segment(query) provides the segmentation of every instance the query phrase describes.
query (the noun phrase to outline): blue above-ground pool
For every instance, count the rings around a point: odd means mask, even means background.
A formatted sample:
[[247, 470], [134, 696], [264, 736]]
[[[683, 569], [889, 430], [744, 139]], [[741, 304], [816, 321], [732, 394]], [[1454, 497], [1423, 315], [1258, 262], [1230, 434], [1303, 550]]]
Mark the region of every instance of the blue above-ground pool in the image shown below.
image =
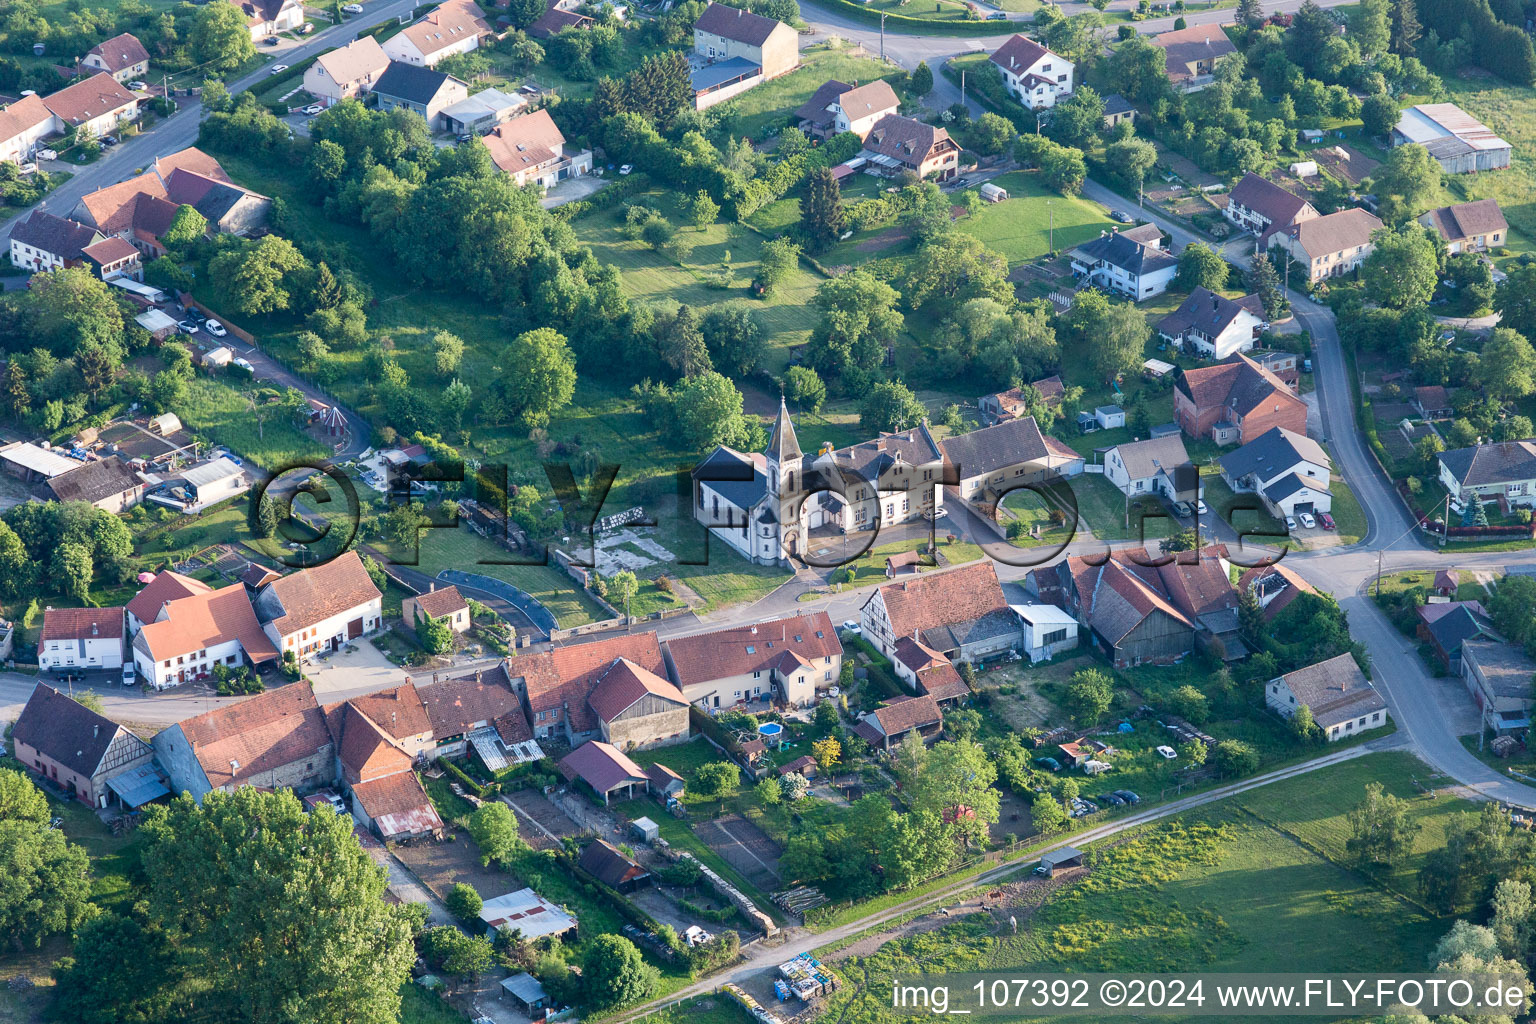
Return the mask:
[[783, 727], [780, 723], [772, 722], [767, 722], [759, 725], [758, 730], [761, 735], [765, 737], [775, 737], [782, 733]]

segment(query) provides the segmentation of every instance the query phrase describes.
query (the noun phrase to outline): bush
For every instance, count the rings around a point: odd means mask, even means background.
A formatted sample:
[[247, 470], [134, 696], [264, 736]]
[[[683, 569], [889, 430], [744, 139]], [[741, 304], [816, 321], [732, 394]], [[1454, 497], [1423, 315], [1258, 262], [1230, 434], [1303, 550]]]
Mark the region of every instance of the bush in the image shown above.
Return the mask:
[[466, 883], [458, 883], [453, 886], [445, 900], [445, 904], [448, 910], [461, 920], [472, 923], [478, 920], [483, 902], [477, 891]]

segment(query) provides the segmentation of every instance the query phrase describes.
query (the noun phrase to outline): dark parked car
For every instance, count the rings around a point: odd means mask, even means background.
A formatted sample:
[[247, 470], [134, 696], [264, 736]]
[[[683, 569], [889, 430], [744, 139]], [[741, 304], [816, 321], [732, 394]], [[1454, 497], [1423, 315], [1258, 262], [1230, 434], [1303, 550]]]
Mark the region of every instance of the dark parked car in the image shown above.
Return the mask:
[[1134, 805], [1139, 804], [1140, 798], [1135, 792], [1128, 790], [1117, 790], [1113, 795], [1117, 796], [1129, 804]]

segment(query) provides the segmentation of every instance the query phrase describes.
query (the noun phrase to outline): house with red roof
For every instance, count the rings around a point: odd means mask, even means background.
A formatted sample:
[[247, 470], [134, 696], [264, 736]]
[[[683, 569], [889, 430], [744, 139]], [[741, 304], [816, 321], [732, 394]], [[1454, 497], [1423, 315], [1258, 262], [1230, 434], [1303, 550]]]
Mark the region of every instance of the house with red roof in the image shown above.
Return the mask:
[[269, 690], [241, 703], [224, 706], [183, 721], [161, 731], [151, 740], [157, 757], [170, 776], [172, 792], [189, 792], [199, 803], [211, 790], [233, 791], [245, 785], [269, 789], [289, 788], [301, 793], [331, 783], [335, 776], [336, 746], [309, 683], [299, 682]]
[[[1032, 572], [1031, 587], [1042, 595], [1050, 594], [1090, 632], [1095, 642], [1116, 667], [1175, 663], [1195, 651], [1198, 644], [1218, 641], [1227, 660], [1246, 656], [1247, 650], [1239, 636], [1238, 593], [1230, 581], [1230, 567], [1224, 547], [1217, 545], [1202, 550], [1190, 561], [1153, 556], [1136, 548], [1111, 552], [1107, 558], [1071, 557], [1059, 565]], [[1056, 585], [1047, 585], [1042, 578], [1051, 577]]]
[[38, 643], [38, 665], [43, 671], [76, 672], [92, 669], [116, 671], [122, 668], [124, 657], [125, 609], [121, 607], [101, 608], [50, 608], [45, 610], [43, 627]]
[[894, 698], [873, 711], [862, 715], [853, 730], [877, 749], [888, 750], [898, 746], [911, 734], [916, 734], [927, 744], [937, 740], [942, 731], [943, 716], [939, 705], [932, 697], [924, 695]]
[[1072, 94], [1075, 64], [1023, 34], [1016, 34], [1008, 39], [988, 60], [999, 69], [1006, 90], [1029, 110], [1048, 109]]
[[1008, 605], [992, 563], [986, 560], [960, 568], [906, 577], [878, 588], [860, 610], [860, 623], [866, 637], [888, 657], [893, 657], [902, 638], [912, 638], [951, 661], [980, 661], [1015, 648], [1023, 641], [1020, 624]]
[[335, 776], [352, 797], [352, 813], [387, 842], [443, 834], [443, 824], [414, 771], [416, 760], [427, 746], [419, 729], [426, 724], [425, 709], [411, 684], [382, 693], [358, 698], [324, 709], [325, 722], [336, 750]]
[[652, 747], [689, 739], [687, 700], [671, 680], [655, 633], [645, 632], [568, 646], [520, 657], [507, 663], [507, 672], [522, 672], [518, 685], [525, 695], [528, 718], [535, 739], [558, 738], [574, 746], [597, 737], [630, 747]]
[[259, 588], [254, 603], [263, 628], [273, 645], [285, 655], [290, 651], [301, 661], [317, 653], [332, 651], [380, 628], [382, 621], [382, 594], [372, 580], [355, 550], [349, 550], [328, 562], [277, 579]]
[[664, 651], [671, 677], [690, 703], [712, 710], [770, 696], [787, 706], [804, 707], [814, 703], [818, 687], [824, 690], [835, 683], [841, 672], [843, 649], [832, 622], [826, 612], [814, 612], [667, 640]]
[[232, 668], [248, 663], [258, 668], [279, 661], [279, 652], [262, 630], [244, 585], [237, 583], [215, 591], [199, 581], [163, 571], [127, 605], [128, 624], [132, 635], [132, 656], [139, 676], [158, 690], [210, 677], [219, 664]]

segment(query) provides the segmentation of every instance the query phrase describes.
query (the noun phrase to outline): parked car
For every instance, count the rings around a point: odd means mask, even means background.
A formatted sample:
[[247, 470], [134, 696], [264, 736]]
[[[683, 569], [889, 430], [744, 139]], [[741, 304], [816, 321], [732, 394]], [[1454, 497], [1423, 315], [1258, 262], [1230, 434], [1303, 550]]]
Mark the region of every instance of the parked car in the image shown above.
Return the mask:
[[278, 64], [269, 69], [269, 75], [276, 75], [288, 70], [288, 65], [282, 64]]
[[456, 142], [460, 144], [464, 144], [472, 141], [475, 137], [473, 133], [465, 133], [457, 135]]
[[994, 12], [988, 16], [986, 20], [992, 21], [1007, 20], [1007, 16], [1004, 12], [998, 11], [999, 12]]
[[1190, 503], [1185, 501], [1181, 501], [1174, 504], [1173, 509], [1176, 515], [1182, 518], [1188, 518], [1195, 515], [1195, 507]]
[[181, 321], [177, 325], [179, 331], [184, 334], [191, 335], [195, 335], [199, 329], [199, 325], [190, 319]]
[[221, 338], [226, 336], [228, 332], [220, 322], [214, 319], [209, 319], [203, 324], [203, 328], [212, 336]]
[[1336, 527], [1335, 521], [1329, 512], [1319, 512], [1317, 516], [1322, 526], [1326, 530], [1334, 530]]
[[122, 672], [122, 685], [127, 686], [135, 685], [137, 681], [136, 676], [136, 668], [133, 662], [128, 662], [123, 665]]
[[1197, 499], [1195, 503], [1196, 509], [1201, 516], [1205, 516], [1209, 513], [1209, 509], [1203, 499]]
[[354, 15], [363, 13], [363, 8], [361, 4], [356, 3], [352, 3], [343, 6], [343, 12]]
[[1052, 757], [1046, 756], [1034, 758], [1034, 763], [1042, 768], [1046, 768], [1053, 772], [1059, 772], [1062, 767], [1059, 761]]
[[1127, 212], [1120, 210], [1113, 210], [1110, 214], [1111, 218], [1117, 222], [1122, 223], [1133, 223], [1133, 217]]
[[269, 47], [276, 46], [279, 42], [278, 37], [274, 36], [269, 36], [264, 38], [260, 41], [260, 45]]
[[316, 103], [307, 106], [302, 109], [302, 113], [308, 116], [315, 116], [323, 112], [324, 108], [321, 104]]
[[148, 89], [148, 83], [141, 80], [137, 80], [130, 83], [129, 88], [136, 91], [143, 91]]
[[1303, 528], [1312, 529], [1316, 527], [1316, 521], [1312, 514], [1307, 512], [1302, 512], [1297, 515]]
[[1313, 373], [1313, 364], [1311, 359], [1307, 358], [1302, 360], [1302, 370], [1306, 373]]
[[1139, 804], [1140, 800], [1139, 795], [1132, 791], [1127, 790], [1114, 791], [1114, 795], [1124, 800], [1127, 804], [1134, 805]]
[[841, 628], [844, 632], [855, 635], [862, 634], [862, 628], [856, 620], [847, 620], [842, 624]]
[[313, 23], [306, 22], [298, 31], [300, 35], [306, 36], [311, 34], [315, 31], [315, 27]]
[[1295, 520], [1292, 516], [1286, 516], [1284, 521], [1288, 532], [1294, 532], [1297, 528], [1297, 524]]
[[113, 135], [105, 135], [100, 140], [101, 146], [110, 148], [119, 144], [119, 139]]
[[195, 307], [186, 310], [186, 318], [201, 325], [209, 319], [206, 313]]
[[1122, 806], [1127, 802], [1116, 793], [1108, 793], [1101, 796], [1100, 799], [1105, 801], [1114, 806]]
[[944, 518], [949, 514], [947, 508], [939, 507], [939, 508], [923, 512], [923, 518], [932, 521]]
[[254, 367], [250, 362], [242, 358], [236, 358], [232, 361], [235, 366], [254, 374]]
[[1156, 753], [1162, 758], [1171, 760], [1176, 759], [1178, 755], [1176, 751], [1173, 747], [1166, 745], [1161, 745], [1156, 748]]
[[633, 164], [624, 164], [619, 169], [619, 174], [623, 176], [631, 174], [633, 170]]

